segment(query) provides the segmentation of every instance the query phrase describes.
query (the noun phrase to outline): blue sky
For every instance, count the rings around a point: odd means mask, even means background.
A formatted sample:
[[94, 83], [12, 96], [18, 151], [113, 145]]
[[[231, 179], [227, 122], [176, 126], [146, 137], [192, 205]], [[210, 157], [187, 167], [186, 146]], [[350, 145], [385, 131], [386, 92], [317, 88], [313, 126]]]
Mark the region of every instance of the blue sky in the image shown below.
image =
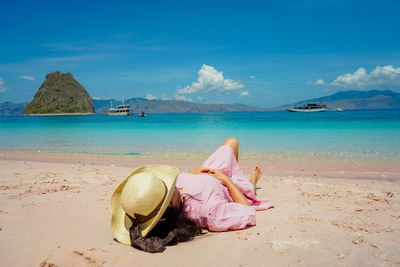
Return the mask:
[[93, 97], [118, 99], [136, 97], [164, 99], [178, 99], [206, 103], [242, 103], [264, 107], [272, 107], [307, 99], [331, 94], [341, 90], [389, 89], [400, 92], [400, 1], [394, 0], [368, 1], [268, 1], [101, 1], [2, 1], [0, 13], [0, 101], [27, 102], [31, 100], [47, 74], [56, 70], [71, 72]]

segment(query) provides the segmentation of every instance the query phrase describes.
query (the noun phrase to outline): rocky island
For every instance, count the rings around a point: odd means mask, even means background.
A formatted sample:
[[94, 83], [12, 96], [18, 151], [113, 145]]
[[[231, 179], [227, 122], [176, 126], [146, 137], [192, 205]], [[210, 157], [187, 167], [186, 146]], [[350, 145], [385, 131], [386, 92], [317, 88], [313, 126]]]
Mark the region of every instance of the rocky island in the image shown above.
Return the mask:
[[54, 72], [46, 75], [46, 79], [36, 93], [33, 100], [27, 105], [23, 111], [23, 115], [63, 115], [94, 114], [94, 108], [92, 98], [82, 85], [74, 79], [72, 73], [63, 73], [59, 71]]

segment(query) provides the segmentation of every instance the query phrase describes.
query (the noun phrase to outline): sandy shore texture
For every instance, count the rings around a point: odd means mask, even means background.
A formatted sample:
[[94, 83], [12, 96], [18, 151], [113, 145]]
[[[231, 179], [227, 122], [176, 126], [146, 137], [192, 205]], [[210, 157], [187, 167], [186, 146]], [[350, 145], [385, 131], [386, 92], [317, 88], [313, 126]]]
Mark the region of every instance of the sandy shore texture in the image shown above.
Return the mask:
[[272, 160], [262, 159], [257, 162], [250, 156], [240, 158], [244, 173], [249, 175], [256, 162], [264, 171], [259, 183], [258, 196], [272, 200], [275, 205], [274, 209], [257, 213], [257, 225], [246, 230], [221, 233], [208, 233], [189, 242], [170, 247], [162, 254], [148, 254], [114, 241], [109, 225], [110, 219], [109, 201], [113, 191], [120, 182], [137, 167], [146, 164], [171, 164], [177, 166], [183, 171], [196, 167], [203, 161], [184, 156], [178, 157], [159, 156], [133, 157], [79, 155], [41, 155], [37, 153], [1, 153], [0, 158], [0, 266], [289, 266], [387, 266], [400, 265], [400, 165], [373, 162], [305, 161], [278, 159]]

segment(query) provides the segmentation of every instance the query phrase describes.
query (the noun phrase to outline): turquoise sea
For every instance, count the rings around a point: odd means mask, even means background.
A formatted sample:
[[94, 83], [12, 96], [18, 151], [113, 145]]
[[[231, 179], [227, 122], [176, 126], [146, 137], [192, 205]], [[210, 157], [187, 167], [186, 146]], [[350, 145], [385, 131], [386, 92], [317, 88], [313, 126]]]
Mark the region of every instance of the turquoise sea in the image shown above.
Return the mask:
[[106, 116], [108, 115], [79, 116], [25, 117], [21, 116], [11, 117], [0, 117], [0, 150], [5, 151], [38, 151], [52, 153], [70, 153], [124, 155], [144, 154], [159, 151], [167, 152], [186, 151], [212, 151], [228, 137], [236, 137], [240, 142], [241, 151], [273, 153], [292, 153], [332, 157], [386, 160], [400, 162], [400, 110], [365, 110], [355, 111], [311, 113], [291, 113], [286, 111], [197, 114], [149, 114], [147, 118]]

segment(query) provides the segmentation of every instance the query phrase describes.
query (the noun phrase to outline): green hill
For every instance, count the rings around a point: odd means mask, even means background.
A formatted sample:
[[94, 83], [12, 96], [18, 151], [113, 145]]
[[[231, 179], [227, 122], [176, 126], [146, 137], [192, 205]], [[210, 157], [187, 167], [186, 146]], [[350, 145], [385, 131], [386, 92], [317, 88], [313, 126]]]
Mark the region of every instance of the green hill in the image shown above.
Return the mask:
[[36, 93], [33, 100], [27, 105], [23, 111], [23, 114], [45, 114], [68, 113], [94, 113], [94, 108], [91, 96], [89, 94], [81, 84], [74, 79], [71, 73], [63, 73], [56, 71], [46, 75], [46, 79]]

